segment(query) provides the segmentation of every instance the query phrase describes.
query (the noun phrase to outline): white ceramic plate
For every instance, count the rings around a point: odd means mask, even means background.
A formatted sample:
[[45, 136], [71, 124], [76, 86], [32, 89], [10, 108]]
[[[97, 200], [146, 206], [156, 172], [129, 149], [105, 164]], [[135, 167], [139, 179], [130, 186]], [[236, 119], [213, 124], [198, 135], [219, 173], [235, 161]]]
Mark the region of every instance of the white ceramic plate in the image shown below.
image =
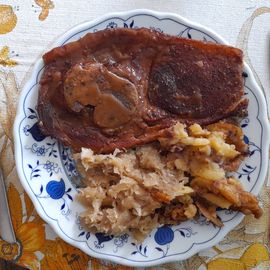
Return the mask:
[[[18, 173], [23, 185], [33, 202], [39, 214], [55, 231], [65, 241], [92, 256], [131, 266], [149, 266], [177, 260], [183, 260], [203, 249], [208, 248], [216, 244], [244, 218], [241, 213], [230, 211], [222, 211], [218, 213], [224, 224], [223, 228], [217, 228], [202, 217], [198, 220], [187, 221], [177, 226], [164, 226], [153, 231], [140, 246], [135, 244], [130, 236], [112, 237], [101, 234], [94, 234], [84, 231], [78, 221], [78, 215], [84, 209], [76, 200], [76, 184], [73, 180], [77, 173], [70, 155], [69, 149], [50, 137], [44, 137], [40, 132], [37, 125], [38, 114], [36, 110], [39, 82], [44, 65], [41, 58], [35, 66], [31, 78], [25, 86], [21, 94], [14, 130], [16, 161]], [[245, 65], [243, 75], [245, 79], [245, 95], [249, 100], [248, 117], [244, 119], [241, 124], [245, 134], [245, 142], [250, 146], [250, 156], [245, 159], [235, 176], [243, 183], [245, 189], [257, 195], [262, 187], [266, 175], [268, 159], [269, 133], [265, 99], [256, 83], [250, 69]], [[133, 28], [142, 27], [153, 28], [159, 31], [173, 35], [227, 44], [219, 35], [200, 25], [189, 21], [177, 15], [146, 10], [137, 10], [128, 12], [108, 14], [96, 20], [75, 26], [54, 43], [53, 47], [62, 45], [68, 42], [76, 40], [89, 32], [93, 32], [110, 27], [122, 27]]]

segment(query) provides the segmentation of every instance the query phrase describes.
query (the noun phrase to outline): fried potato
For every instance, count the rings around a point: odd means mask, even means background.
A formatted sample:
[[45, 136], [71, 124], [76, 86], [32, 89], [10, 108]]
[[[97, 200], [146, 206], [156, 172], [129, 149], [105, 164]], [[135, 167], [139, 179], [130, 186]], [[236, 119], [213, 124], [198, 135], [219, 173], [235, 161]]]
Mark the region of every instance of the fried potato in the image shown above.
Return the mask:
[[237, 151], [244, 153], [247, 151], [248, 147], [245, 143], [243, 139], [244, 135], [242, 129], [238, 126], [227, 122], [221, 121], [207, 126], [207, 130], [212, 131], [210, 132], [217, 131], [221, 132], [226, 135], [225, 139], [226, 143], [235, 145]]
[[227, 209], [233, 204], [224, 198], [220, 196], [218, 196], [212, 193], [205, 193], [207, 194], [203, 194], [202, 197], [204, 198], [208, 201], [219, 207], [224, 208], [222, 209]]
[[212, 132], [210, 136], [209, 137], [210, 146], [215, 150], [217, 154], [223, 157], [232, 159], [241, 154], [239, 153], [236, 149], [235, 151], [235, 145], [226, 143], [224, 139], [224, 134], [220, 132]]
[[195, 159], [190, 161], [190, 170], [192, 175], [203, 178], [208, 179], [215, 180], [222, 179], [225, 177], [225, 173], [223, 169], [216, 163], [207, 161], [199, 161]]

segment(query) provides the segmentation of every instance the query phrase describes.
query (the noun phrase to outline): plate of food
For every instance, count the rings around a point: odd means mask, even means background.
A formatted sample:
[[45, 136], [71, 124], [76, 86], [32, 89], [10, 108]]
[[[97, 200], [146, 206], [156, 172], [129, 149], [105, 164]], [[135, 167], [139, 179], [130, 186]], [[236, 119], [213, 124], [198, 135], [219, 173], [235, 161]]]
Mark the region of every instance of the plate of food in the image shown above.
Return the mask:
[[135, 10], [126, 12], [109, 14], [93, 21], [82, 23], [63, 34], [35, 65], [30, 79], [22, 90], [14, 127], [15, 153], [18, 175], [39, 214], [63, 240], [92, 256], [131, 266], [149, 266], [188, 258], [201, 250], [215, 245], [247, 215], [252, 214], [258, 219], [262, 213], [257, 196], [265, 180], [268, 162], [269, 130], [265, 99], [254, 78], [251, 71], [243, 61], [243, 54], [241, 50], [230, 46], [217, 34], [201, 25], [187, 20], [177, 15], [146, 10]]

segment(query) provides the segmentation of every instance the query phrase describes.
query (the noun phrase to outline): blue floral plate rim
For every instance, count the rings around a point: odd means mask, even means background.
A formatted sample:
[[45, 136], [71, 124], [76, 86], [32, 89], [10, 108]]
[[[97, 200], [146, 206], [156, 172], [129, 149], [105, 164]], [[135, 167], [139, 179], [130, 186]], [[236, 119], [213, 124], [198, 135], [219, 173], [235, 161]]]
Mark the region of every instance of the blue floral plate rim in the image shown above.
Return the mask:
[[[22, 152], [24, 151], [20, 138], [21, 123], [27, 114], [25, 106], [24, 108], [26, 98], [32, 89], [38, 84], [38, 80], [43, 68], [43, 62], [41, 58], [36, 64], [32, 72], [32, 76], [23, 88], [21, 94], [14, 126], [15, 155], [17, 171], [22, 184], [32, 201], [38, 213], [54, 230], [63, 240], [72, 245], [79, 248], [87, 254], [97, 258], [114, 261], [114, 262], [131, 266], [150, 266], [178, 260], [185, 260], [201, 250], [212, 247], [224, 238], [228, 232], [241, 222], [243, 215], [239, 213], [234, 214], [230, 220], [226, 221], [230, 225], [225, 228], [217, 230], [216, 234], [206, 241], [199, 242], [193, 242], [188, 249], [183, 252], [167, 254], [162, 248], [164, 243], [164, 234], [172, 243], [174, 238], [174, 234], [178, 229], [173, 232], [171, 228], [161, 227], [155, 232], [155, 240], [160, 246], [155, 248], [161, 252], [161, 251], [166, 255], [151, 260], [151, 256], [143, 256], [147, 251], [147, 246], [137, 245], [134, 244], [136, 248], [133, 255], [141, 254], [143, 258], [137, 259], [133, 259], [132, 255], [126, 256], [117, 255], [110, 250], [103, 252], [89, 246], [87, 242], [75, 240], [68, 236], [60, 226], [58, 220], [52, 218], [47, 215], [30, 186], [22, 166]], [[74, 27], [61, 36], [51, 47], [59, 46], [67, 42], [75, 36], [88, 30], [93, 29], [104, 22], [119, 20], [123, 22], [123, 26], [132, 27], [136, 18], [144, 16], [155, 19], [160, 22], [165, 21], [172, 21], [187, 28], [182, 31], [187, 31], [186, 36], [192, 35], [188, 31], [193, 30], [201, 32], [214, 41], [219, 43], [228, 44], [223, 38], [209, 29], [198, 24], [190, 21], [176, 14], [159, 12], [144, 9], [115, 13], [111, 13], [89, 22], [85, 22]], [[260, 170], [257, 179], [251, 189], [253, 194], [257, 195], [262, 187], [267, 172], [268, 154], [269, 139], [270, 135], [267, 117], [266, 103], [262, 91], [258, 86], [252, 73], [249, 67], [245, 63], [244, 67], [245, 73], [248, 77], [249, 83], [246, 87], [253, 93], [258, 105], [258, 111], [256, 117], [262, 128], [260, 143], [261, 159]], [[51, 193], [50, 190], [54, 188], [54, 184], [58, 185], [63, 184], [61, 181], [57, 182], [50, 181], [47, 185], [48, 194], [55, 197], [59, 196]], [[97, 242], [105, 242], [101, 235], [96, 236]], [[115, 239], [121, 244], [128, 241], [124, 238]], [[182, 235], [186, 233], [193, 233], [188, 231], [179, 231]], [[60, 152], [59, 144], [57, 150]], [[168, 242], [167, 244], [167, 252], [168, 250]]]

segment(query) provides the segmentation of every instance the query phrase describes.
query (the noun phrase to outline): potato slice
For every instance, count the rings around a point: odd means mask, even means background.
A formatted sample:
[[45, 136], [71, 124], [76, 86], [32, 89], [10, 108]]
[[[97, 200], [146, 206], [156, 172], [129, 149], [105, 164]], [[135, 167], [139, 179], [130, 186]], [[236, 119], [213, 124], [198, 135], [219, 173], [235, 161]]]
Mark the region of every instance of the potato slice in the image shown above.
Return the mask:
[[194, 159], [195, 160], [191, 160], [190, 163], [191, 174], [198, 177], [208, 179], [215, 180], [219, 180], [225, 178], [225, 173], [223, 169], [216, 163], [212, 162], [205, 162]]
[[206, 199], [208, 201], [224, 209], [227, 209], [233, 204], [224, 198], [216, 195], [212, 193], [205, 193], [207, 194], [203, 194], [202, 197]]

